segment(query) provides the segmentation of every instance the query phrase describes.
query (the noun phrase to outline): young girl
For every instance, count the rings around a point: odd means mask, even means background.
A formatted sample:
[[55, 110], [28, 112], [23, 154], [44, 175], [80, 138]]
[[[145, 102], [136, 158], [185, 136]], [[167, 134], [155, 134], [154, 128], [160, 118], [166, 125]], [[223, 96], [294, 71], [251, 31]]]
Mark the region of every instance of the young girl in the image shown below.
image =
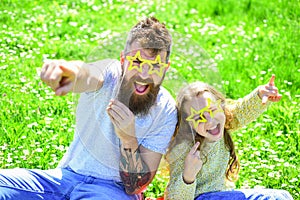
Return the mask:
[[200, 82], [193, 83], [181, 89], [177, 97], [178, 115], [179, 117], [177, 130], [167, 153], [166, 157], [170, 170], [170, 180], [165, 193], [165, 199], [178, 200], [187, 199], [195, 199], [199, 200], [206, 199], [231, 199], [293, 199], [287, 191], [283, 190], [260, 189], [238, 190], [226, 190], [226, 179], [230, 181], [236, 181], [239, 170], [239, 164], [232, 139], [229, 132], [241, 127], [249, 123], [258, 117], [266, 108], [268, 104], [266, 100], [275, 102], [280, 100], [281, 96], [274, 84], [274, 80], [275, 76], [273, 75], [269, 83], [259, 87], [242, 99], [237, 101], [229, 100], [225, 100], [223, 95], [210, 85]]

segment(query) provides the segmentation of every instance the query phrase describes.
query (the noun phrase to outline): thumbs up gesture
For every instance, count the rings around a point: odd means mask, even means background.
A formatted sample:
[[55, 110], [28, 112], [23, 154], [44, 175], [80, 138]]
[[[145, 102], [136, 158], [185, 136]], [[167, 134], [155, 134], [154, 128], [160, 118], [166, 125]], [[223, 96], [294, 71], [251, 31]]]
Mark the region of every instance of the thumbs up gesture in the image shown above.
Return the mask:
[[258, 94], [262, 100], [262, 104], [266, 104], [268, 102], [266, 101], [277, 102], [281, 99], [282, 95], [278, 93], [278, 89], [275, 85], [274, 81], [275, 79], [275, 75], [273, 74], [269, 81], [266, 85], [259, 86], [258, 90]]

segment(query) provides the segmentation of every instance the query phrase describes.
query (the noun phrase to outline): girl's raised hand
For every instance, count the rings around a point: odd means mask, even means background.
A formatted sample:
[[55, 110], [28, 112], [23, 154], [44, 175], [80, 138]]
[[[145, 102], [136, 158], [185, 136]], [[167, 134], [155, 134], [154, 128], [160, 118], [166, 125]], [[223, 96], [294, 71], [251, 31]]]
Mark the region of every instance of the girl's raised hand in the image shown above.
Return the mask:
[[278, 89], [275, 85], [274, 81], [275, 79], [275, 75], [273, 74], [269, 81], [270, 82], [265, 85], [259, 86], [259, 96], [260, 96], [262, 100], [262, 104], [266, 104], [268, 100], [269, 101], [273, 102], [277, 102], [281, 99], [282, 95], [280, 94], [278, 94]]
[[187, 155], [185, 159], [183, 175], [183, 179], [185, 183], [190, 184], [194, 182], [198, 173], [201, 169], [203, 164], [203, 162], [200, 157], [200, 152], [201, 151], [197, 150], [200, 144], [200, 142], [196, 142], [196, 144], [192, 147], [190, 151]]

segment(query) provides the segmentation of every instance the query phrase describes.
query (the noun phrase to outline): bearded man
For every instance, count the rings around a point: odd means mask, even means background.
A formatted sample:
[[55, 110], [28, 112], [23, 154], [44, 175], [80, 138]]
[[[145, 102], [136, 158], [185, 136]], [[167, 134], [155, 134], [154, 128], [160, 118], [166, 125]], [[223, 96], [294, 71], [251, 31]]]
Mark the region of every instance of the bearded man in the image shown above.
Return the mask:
[[70, 92], [81, 93], [76, 112], [76, 127], [73, 141], [57, 168], [49, 170], [9, 169], [0, 171], [0, 199], [47, 199], [51, 200], [62, 199], [123, 199], [141, 199], [141, 193], [152, 180], [158, 168], [162, 156], [166, 151], [177, 122], [177, 113], [173, 98], [161, 85], [170, 64], [169, 60], [172, 38], [166, 27], [155, 18], [151, 17], [138, 22], [131, 30], [127, 39], [125, 49], [121, 52], [120, 61], [109, 59], [102, 60], [91, 63], [85, 63], [77, 61], [53, 60], [45, 62], [42, 68], [41, 75], [41, 80], [53, 89], [58, 96], [64, 95]]

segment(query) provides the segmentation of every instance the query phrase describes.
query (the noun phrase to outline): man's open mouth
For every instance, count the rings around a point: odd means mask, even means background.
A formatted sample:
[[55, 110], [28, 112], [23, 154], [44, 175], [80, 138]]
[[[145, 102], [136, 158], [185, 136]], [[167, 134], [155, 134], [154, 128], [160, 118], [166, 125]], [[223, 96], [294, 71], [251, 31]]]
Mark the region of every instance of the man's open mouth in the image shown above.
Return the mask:
[[147, 83], [145, 83], [137, 81], [134, 83], [135, 89], [136, 94], [141, 95], [145, 95], [143, 94], [147, 93], [150, 88], [149, 84]]

